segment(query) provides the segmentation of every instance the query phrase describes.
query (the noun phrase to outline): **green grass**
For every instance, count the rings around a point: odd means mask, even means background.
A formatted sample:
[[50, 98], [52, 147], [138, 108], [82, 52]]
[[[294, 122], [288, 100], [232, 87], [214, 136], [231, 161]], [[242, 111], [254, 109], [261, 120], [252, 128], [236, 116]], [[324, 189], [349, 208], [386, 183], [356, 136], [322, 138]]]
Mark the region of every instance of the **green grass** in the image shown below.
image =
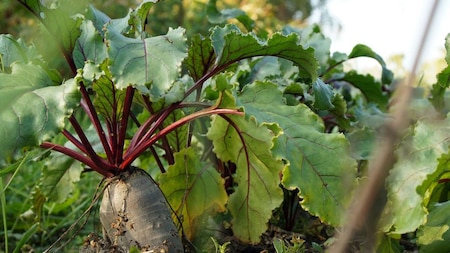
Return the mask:
[[[0, 252], [19, 252], [26, 251], [43, 252], [53, 243], [57, 241], [60, 235], [71, 229], [57, 246], [63, 245], [72, 238], [70, 242], [61, 249], [65, 252], [78, 252], [78, 248], [83, 244], [83, 239], [91, 232], [100, 232], [100, 226], [97, 213], [98, 205], [93, 206], [91, 215], [82, 217], [90, 205], [96, 188], [101, 179], [98, 175], [91, 173], [84, 173], [69, 198], [61, 203], [49, 201], [40, 192], [39, 183], [41, 179], [41, 167], [43, 163], [38, 159], [46, 152], [32, 152], [20, 161], [5, 168], [0, 168], [0, 209], [1, 213], [0, 246]], [[81, 217], [79, 224], [73, 223]]]

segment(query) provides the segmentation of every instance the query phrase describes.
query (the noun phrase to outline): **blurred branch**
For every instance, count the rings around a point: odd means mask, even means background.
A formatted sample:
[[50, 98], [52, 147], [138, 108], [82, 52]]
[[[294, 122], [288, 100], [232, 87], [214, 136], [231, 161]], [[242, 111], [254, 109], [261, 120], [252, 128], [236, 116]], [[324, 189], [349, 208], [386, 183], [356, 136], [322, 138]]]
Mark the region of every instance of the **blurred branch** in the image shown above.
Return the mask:
[[341, 253], [348, 252], [349, 245], [354, 239], [362, 236], [365, 240], [366, 248], [361, 252], [373, 252], [376, 245], [376, 234], [378, 221], [386, 203], [387, 198], [384, 187], [385, 180], [389, 173], [395, 162], [394, 151], [408, 125], [409, 120], [408, 115], [408, 108], [418, 67], [433, 21], [439, 0], [435, 0], [433, 4], [417, 51], [415, 56], [415, 60], [411, 72], [400, 86], [396, 92], [396, 96], [392, 104], [390, 115], [391, 120], [385, 124], [380, 140], [381, 145], [375, 153], [374, 157], [370, 165], [367, 183], [361, 186], [361, 190], [357, 191], [359, 194], [355, 196], [353, 204], [347, 215], [346, 226], [344, 226], [342, 234], [338, 235], [337, 242], [330, 247], [326, 252]]

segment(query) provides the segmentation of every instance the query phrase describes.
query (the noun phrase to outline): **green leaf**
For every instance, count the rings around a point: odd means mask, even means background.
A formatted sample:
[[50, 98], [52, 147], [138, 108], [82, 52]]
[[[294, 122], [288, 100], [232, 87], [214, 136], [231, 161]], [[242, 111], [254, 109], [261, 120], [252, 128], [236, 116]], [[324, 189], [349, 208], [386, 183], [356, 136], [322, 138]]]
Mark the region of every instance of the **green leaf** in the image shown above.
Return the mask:
[[427, 222], [423, 226], [418, 229], [417, 236], [420, 252], [427, 253], [442, 253], [450, 251], [450, 245], [448, 242], [450, 239], [450, 218], [448, 214], [450, 211], [450, 201], [445, 202], [436, 204], [429, 210], [430, 212], [427, 218]]
[[[450, 87], [450, 66], [447, 66], [445, 69], [440, 72], [437, 76], [437, 82], [432, 86], [430, 100], [434, 106], [438, 111], [443, 111], [441, 110], [445, 109], [446, 104], [445, 97], [448, 87]], [[443, 113], [446, 114], [446, 112]]]
[[336, 226], [341, 225], [341, 219], [349, 203], [356, 180], [356, 165], [349, 152], [349, 144], [344, 135], [340, 134], [330, 134], [324, 133], [324, 126], [319, 117], [303, 104], [292, 106], [285, 105], [282, 94], [275, 85], [268, 82], [257, 82], [246, 87], [238, 99], [239, 105], [243, 106], [246, 114], [256, 119], [257, 122], [264, 123], [276, 122], [284, 133], [277, 138], [274, 152], [277, 156], [286, 160], [289, 166], [283, 170], [283, 185], [288, 189], [299, 189], [299, 195], [302, 200], [301, 204], [306, 210], [319, 217], [323, 221]]
[[368, 102], [373, 102], [377, 104], [382, 108], [386, 108], [388, 104], [389, 98], [388, 94], [383, 92], [381, 83], [377, 82], [372, 75], [363, 75], [359, 74], [355, 71], [349, 71], [341, 78], [339, 80], [348, 82], [360, 90]]
[[188, 56], [185, 61], [185, 63], [188, 69], [190, 74], [195, 81], [199, 80], [203, 76], [208, 72], [213, 65], [216, 59], [214, 54], [214, 50], [211, 44], [211, 38], [204, 38], [199, 35], [197, 35], [192, 38], [191, 45], [189, 49]]
[[294, 33], [284, 36], [280, 33], [276, 33], [268, 40], [261, 40], [252, 34], [243, 34], [235, 25], [228, 25], [223, 28], [216, 27], [211, 34], [212, 45], [216, 54], [216, 66], [221, 66], [226, 67], [233, 63], [243, 59], [259, 56], [275, 56], [289, 60], [295, 63], [299, 69], [299, 76], [310, 79], [314, 82], [317, 77], [317, 73], [318, 63], [314, 56], [314, 49], [310, 48], [304, 49], [304, 47], [298, 44], [298, 36]]
[[390, 237], [385, 234], [380, 235], [381, 238], [378, 240], [380, 241], [377, 247], [377, 251], [375, 252], [382, 252], [397, 253], [401, 253], [405, 252], [402, 246], [400, 245], [399, 240], [395, 240], [395, 239]]
[[22, 247], [27, 243], [30, 238], [31, 237], [36, 233], [40, 226], [40, 223], [34, 223], [26, 232], [21, 235], [21, 239], [20, 240], [15, 246], [13, 253], [17, 253], [21, 252]]
[[414, 231], [425, 222], [428, 212], [426, 208], [431, 194], [426, 193], [432, 182], [426, 181], [428, 177], [434, 173], [438, 167], [438, 159], [443, 154], [447, 153], [449, 143], [450, 124], [449, 120], [437, 121], [436, 120], [430, 121], [420, 120], [413, 129], [413, 135], [405, 140], [401, 147], [397, 152], [398, 160], [387, 179], [388, 201], [387, 206], [392, 214], [392, 220], [386, 222], [386, 230], [393, 234], [402, 234]]
[[[168, 141], [170, 146], [171, 146], [173, 151], [176, 152], [180, 151], [186, 147], [188, 143], [188, 125], [183, 125], [170, 132], [170, 133], [166, 135]], [[184, 112], [180, 110], [175, 110], [174, 112], [169, 115], [167, 119], [163, 122], [163, 127], [166, 127], [172, 123], [180, 119], [185, 116]]]
[[382, 68], [382, 83], [385, 84], [390, 84], [393, 80], [393, 72], [388, 69], [387, 68], [385, 63], [381, 56], [375, 53], [371, 48], [367, 46], [362, 44], [358, 44], [353, 48], [351, 53], [348, 55], [349, 59], [360, 57], [367, 57], [372, 58], [379, 62]]
[[10, 68], [13, 62], [27, 63], [31, 60], [40, 59], [40, 57], [37, 52], [34, 46], [27, 47], [21, 39], [16, 40], [10, 35], [0, 34], [0, 53], [1, 59], [0, 57], [1, 67], [0, 72], [4, 72], [5, 68]]
[[122, 117], [124, 101], [126, 92], [125, 89], [117, 90], [113, 82], [105, 75], [103, 75], [93, 83], [92, 87], [95, 94], [94, 100], [93, 102], [96, 109], [97, 113], [103, 115], [110, 123], [115, 122], [120, 122]]
[[72, 112], [72, 108], [78, 105], [79, 97], [76, 83], [74, 79], [70, 79], [61, 85], [55, 86], [47, 73], [40, 66], [29, 64], [12, 64], [12, 74], [0, 73], [0, 120], [2, 123], [0, 127], [0, 150], [2, 150], [0, 157], [0, 161], [11, 158], [19, 153], [23, 147], [38, 146], [43, 140], [48, 140], [60, 130], [64, 125], [64, 120]]
[[81, 173], [83, 169], [80, 163], [75, 161], [71, 158], [59, 153], [54, 152], [53, 151], [42, 170], [43, 172], [39, 186], [40, 190], [47, 200], [53, 201], [57, 203], [61, 203], [67, 200], [72, 192], [74, 191], [76, 186], [75, 183], [79, 181]]
[[313, 84], [312, 86], [314, 94], [314, 107], [320, 110], [329, 110], [334, 109], [333, 100], [335, 95], [333, 89], [328, 85], [324, 83], [321, 79], [317, 79]]
[[145, 31], [145, 21], [146, 23], [147, 16], [154, 3], [156, 3], [160, 0], [145, 0], [141, 2], [137, 8], [129, 13], [129, 19], [128, 24], [132, 27], [131, 31], [135, 33], [135, 34], [139, 36], [140, 35]]
[[[225, 161], [230, 161], [236, 164], [236, 173], [233, 177], [234, 181], [237, 185], [230, 197], [227, 206], [232, 216], [232, 227], [234, 234], [242, 241], [255, 243], [259, 241], [259, 237], [267, 228], [267, 223], [272, 214], [272, 210], [279, 206], [282, 202], [283, 196], [282, 190], [279, 186], [280, 180], [279, 174], [284, 166], [282, 160], [273, 158], [271, 150], [273, 146], [273, 142], [279, 133], [279, 129], [275, 126], [269, 126], [257, 124], [254, 119], [248, 119], [238, 116], [227, 116], [230, 122], [218, 116], [214, 116], [207, 137], [213, 141], [213, 150], [220, 160]], [[227, 92], [225, 99], [227, 103], [234, 103]]]
[[207, 17], [209, 22], [213, 24], [220, 24], [224, 23], [230, 19], [231, 19], [235, 18], [243, 24], [248, 31], [252, 31], [255, 26], [255, 23], [243, 10], [235, 8], [231, 9], [224, 9], [220, 11], [217, 8], [217, 1], [215, 0], [209, 0], [207, 5], [206, 8]]
[[376, 133], [371, 129], [364, 127], [355, 130], [351, 132], [347, 135], [347, 138], [351, 144], [351, 153], [353, 158], [357, 160], [367, 160], [370, 158], [376, 144], [377, 144]]
[[107, 52], [105, 44], [103, 42], [103, 37], [94, 26], [93, 22], [89, 20], [85, 20], [80, 26], [81, 32], [80, 36], [77, 41], [76, 45], [73, 52], [73, 56], [74, 62], [77, 68], [83, 68], [86, 61], [89, 61], [96, 64], [99, 64], [103, 62], [107, 56]]
[[79, 28], [83, 19], [81, 15], [75, 15], [86, 11], [88, 0], [74, 1], [58, 1], [50, 7], [44, 6], [40, 0], [18, 0], [23, 4], [41, 21], [53, 37], [57, 42], [66, 57], [71, 56], [77, 39], [81, 33]]
[[330, 66], [328, 62], [330, 55], [331, 40], [323, 35], [321, 31], [320, 26], [316, 24], [314, 24], [301, 29], [295, 28], [291, 26], [287, 26], [282, 29], [283, 34], [287, 35], [291, 33], [297, 33], [299, 36], [299, 43], [306, 48], [310, 47], [314, 48], [314, 53], [316, 58], [320, 64], [320, 73], [323, 73]]
[[223, 186], [225, 181], [214, 168], [206, 163], [200, 161], [195, 149], [189, 148], [182, 150], [174, 155], [175, 163], [168, 168], [166, 173], [160, 174], [158, 181], [162, 190], [170, 204], [177, 214], [181, 219], [183, 223], [183, 230], [189, 238], [193, 238], [201, 227], [196, 221], [205, 212], [211, 211], [216, 212], [221, 212], [225, 211], [225, 204], [228, 199], [227, 194]]
[[[437, 76], [437, 82], [432, 86], [430, 100], [434, 106], [438, 111], [442, 111], [445, 107], [446, 103], [445, 102], [445, 95], [446, 91], [450, 85], [450, 65], [449, 67], [450, 61], [450, 34], [448, 34], [446, 38], [445, 44], [446, 52], [446, 56], [445, 58], [447, 63], [447, 67], [440, 72]], [[444, 116], [447, 112], [443, 112]]]
[[144, 39], [135, 39], [126, 37], [115, 30], [110, 23], [107, 27], [106, 39], [109, 46], [108, 53], [110, 65], [110, 70], [113, 76], [113, 81], [118, 89], [122, 89], [132, 85], [144, 93], [149, 93], [152, 99], [158, 99], [163, 94], [169, 90], [176, 78], [179, 78], [181, 63], [186, 56], [187, 52], [184, 34], [184, 29], [180, 28], [174, 29], [169, 28], [168, 34]]
[[446, 53], [445, 59], [448, 65], [449, 63], [450, 65], [450, 33], [448, 34], [447, 35], [445, 39], [445, 43]]

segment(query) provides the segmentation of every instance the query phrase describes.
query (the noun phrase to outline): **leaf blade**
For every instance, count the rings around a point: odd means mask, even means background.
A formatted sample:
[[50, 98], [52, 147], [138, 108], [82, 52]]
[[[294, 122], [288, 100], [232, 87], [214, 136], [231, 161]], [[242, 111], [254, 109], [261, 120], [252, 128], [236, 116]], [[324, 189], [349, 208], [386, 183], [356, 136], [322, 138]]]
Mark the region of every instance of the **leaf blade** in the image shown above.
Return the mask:
[[304, 78], [308, 78], [314, 81], [317, 77], [318, 63], [316, 59], [312, 48], [304, 49], [298, 42], [298, 36], [294, 33], [285, 36], [279, 33], [275, 33], [271, 38], [266, 41], [261, 40], [252, 34], [242, 34], [236, 26], [232, 25], [228, 25], [223, 28], [215, 28], [211, 34], [211, 39], [214, 50], [216, 54], [216, 66], [228, 66], [233, 63], [243, 59], [259, 56], [275, 56], [289, 60], [298, 66], [299, 70], [299, 75]]
[[166, 173], [160, 175], [158, 179], [162, 189], [170, 204], [176, 212], [179, 217], [183, 217], [183, 228], [189, 238], [193, 238], [200, 228], [196, 221], [205, 212], [221, 212], [225, 211], [225, 203], [229, 199], [223, 187], [224, 181], [215, 169], [200, 161], [198, 156], [193, 148], [190, 148], [181, 150], [174, 155], [175, 163], [168, 168]]
[[281, 93], [274, 84], [267, 82], [257, 82], [246, 87], [239, 98], [239, 104], [243, 106], [246, 113], [253, 116], [259, 122], [276, 122], [284, 133], [275, 142], [274, 153], [285, 160], [290, 164], [282, 171], [283, 177], [282, 184], [288, 189], [299, 189], [299, 195], [302, 199], [301, 204], [306, 210], [319, 217], [323, 221], [336, 226], [341, 224], [342, 217], [350, 201], [352, 189], [356, 183], [356, 163], [350, 156], [348, 140], [341, 134], [328, 134], [323, 132], [324, 127], [318, 116], [311, 111], [308, 107], [302, 104], [295, 106], [286, 106]]
[[2, 109], [0, 111], [0, 119], [2, 123], [0, 127], [0, 137], [3, 141], [0, 144], [0, 149], [5, 151], [0, 155], [0, 161], [7, 159], [15, 159], [23, 147], [37, 146], [42, 142], [49, 139], [59, 131], [64, 125], [64, 119], [68, 117], [71, 113], [73, 108], [78, 105], [79, 97], [75, 80], [71, 79], [58, 86], [53, 86], [53, 82], [49, 76], [43, 69], [36, 65], [28, 64], [13, 64], [11, 74], [0, 73], [0, 97]]

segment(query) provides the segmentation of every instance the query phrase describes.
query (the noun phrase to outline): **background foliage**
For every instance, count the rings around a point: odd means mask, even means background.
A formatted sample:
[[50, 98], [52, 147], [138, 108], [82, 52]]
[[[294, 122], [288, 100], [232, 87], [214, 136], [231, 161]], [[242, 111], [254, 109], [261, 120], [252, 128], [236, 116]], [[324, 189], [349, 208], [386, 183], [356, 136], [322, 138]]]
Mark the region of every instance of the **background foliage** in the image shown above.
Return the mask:
[[[330, 52], [331, 41], [322, 34], [320, 26], [314, 25], [302, 27], [302, 19], [311, 14], [311, 3], [307, 1], [298, 7], [294, 1], [240, 2], [240, 6], [233, 2], [197, 2], [165, 1], [155, 5], [147, 19], [147, 33], [153, 36], [144, 41], [149, 45], [179, 46], [180, 52], [171, 52], [171, 77], [176, 75], [176, 68], [185, 56], [182, 26], [192, 33], [199, 33], [204, 36], [188, 36], [190, 46], [183, 71], [191, 73], [192, 79], [186, 83], [197, 82], [206, 73], [215, 73], [202, 94], [202, 98], [224, 108], [240, 108], [247, 114], [246, 119], [232, 115], [227, 118], [213, 117], [211, 122], [199, 121], [198, 145], [188, 149], [178, 146], [174, 164], [167, 167], [167, 173], [151, 172], [159, 182], [173, 208], [182, 216], [187, 237], [193, 238], [202, 233], [223, 238], [218, 232], [232, 234], [244, 242], [256, 243], [265, 229], [267, 217], [271, 217], [269, 225], [302, 233], [309, 247], [321, 250], [332, 242], [335, 229], [343, 225], [342, 217], [353, 195], [351, 189], [365, 180], [364, 175], [377, 142], [378, 135], [394, 96], [395, 79], [382, 58], [365, 45], [356, 45], [350, 53]], [[379, 250], [395, 252], [419, 246], [423, 252], [449, 251], [439, 238], [449, 239], [448, 220], [445, 215], [448, 208], [448, 111], [447, 96], [449, 66], [438, 75], [438, 81], [429, 92], [417, 87], [411, 113], [411, 124], [396, 152], [398, 161], [386, 181], [388, 204], [381, 219], [378, 244]], [[85, 172], [85, 168], [63, 157], [40, 150], [31, 150], [25, 158], [2, 169], [1, 195], [3, 238], [8, 238], [12, 248], [42, 250], [52, 242], [89, 208], [99, 177]], [[43, 63], [36, 51], [43, 52], [43, 59], [58, 59], [49, 45], [51, 35], [40, 29], [28, 29], [7, 30], [30, 41], [39, 38], [34, 46], [2, 36], [2, 45], [18, 45], [28, 57], [20, 58], [18, 51], [2, 56], [2, 92], [10, 92], [4, 84], [20, 82], [20, 87], [32, 91], [41, 89], [31, 85], [33, 80], [44, 87], [73, 90], [73, 81], [66, 81], [70, 67], [57, 61], [48, 63], [59, 70], [61, 76], [45, 68], [33, 67], [32, 63]], [[146, 86], [138, 76], [142, 64], [120, 75], [124, 68], [141, 52], [139, 43], [135, 43], [128, 54], [124, 54], [121, 46], [134, 39], [134, 30], [124, 30], [129, 37], [122, 37], [108, 26], [105, 33], [110, 51], [100, 50], [86, 56], [93, 62], [84, 65], [84, 49], [105, 47], [104, 42], [92, 23], [86, 22], [74, 55], [76, 67], [83, 68], [85, 82], [92, 73], [99, 74], [94, 81], [100, 86], [105, 77], [119, 76], [116, 85], [123, 88], [130, 80], [141, 88]], [[368, 57], [379, 63], [382, 75], [376, 77], [344, 68], [343, 62], [360, 57]], [[133, 4], [125, 1], [111, 9], [111, 1], [95, 2], [111, 16], [124, 16]], [[196, 155], [207, 143], [215, 147], [205, 153], [225, 161], [217, 170], [207, 170], [207, 159], [201, 159]], [[77, 227], [82, 229], [73, 243], [80, 246], [88, 231], [96, 231], [96, 222], [87, 218], [87, 225]], [[169, 91], [163, 98], [180, 95], [163, 83], [149, 91], [151, 97]], [[15, 20], [27, 21], [30, 27], [36, 26], [34, 19], [18, 12], [21, 18], [1, 21], [21, 24]], [[145, 157], [137, 162], [143, 167], [157, 162]], [[0, 4], [7, 16], [15, 2], [10, 6]], [[155, 68], [154, 78], [168, 79]], [[172, 115], [174, 121], [186, 112], [180, 110]], [[96, 104], [101, 106], [110, 102], [97, 97]], [[292, 239], [288, 244], [298, 247], [301, 241]], [[199, 200], [203, 205], [193, 206], [185, 203]], [[251, 58], [262, 54], [283, 57]], [[61, 43], [71, 43], [70, 39], [62, 35]], [[6, 106], [0, 111], [4, 117], [10, 108]], [[243, 157], [252, 158], [258, 163], [250, 164]], [[73, 18], [68, 24], [70, 28], [79, 21]], [[63, 144], [64, 140], [58, 136], [53, 141]], [[277, 242], [277, 249], [284, 248], [284, 243]], [[178, 140], [175, 132], [168, 141]], [[73, 103], [73, 97], [67, 97], [67, 104]], [[111, 92], [97, 87], [96, 92]], [[53, 164], [48, 164], [46, 158], [52, 158]], [[449, 38], [445, 47], [450, 51]], [[215, 66], [206, 60], [213, 58]], [[215, 23], [221, 26], [210, 29]], [[240, 64], [230, 65], [240, 59]], [[226, 72], [217, 74], [229, 66]], [[103, 67], [104, 73], [96, 73]], [[42, 136], [34, 136], [38, 142]], [[105, 58], [111, 59], [102, 65]]]

